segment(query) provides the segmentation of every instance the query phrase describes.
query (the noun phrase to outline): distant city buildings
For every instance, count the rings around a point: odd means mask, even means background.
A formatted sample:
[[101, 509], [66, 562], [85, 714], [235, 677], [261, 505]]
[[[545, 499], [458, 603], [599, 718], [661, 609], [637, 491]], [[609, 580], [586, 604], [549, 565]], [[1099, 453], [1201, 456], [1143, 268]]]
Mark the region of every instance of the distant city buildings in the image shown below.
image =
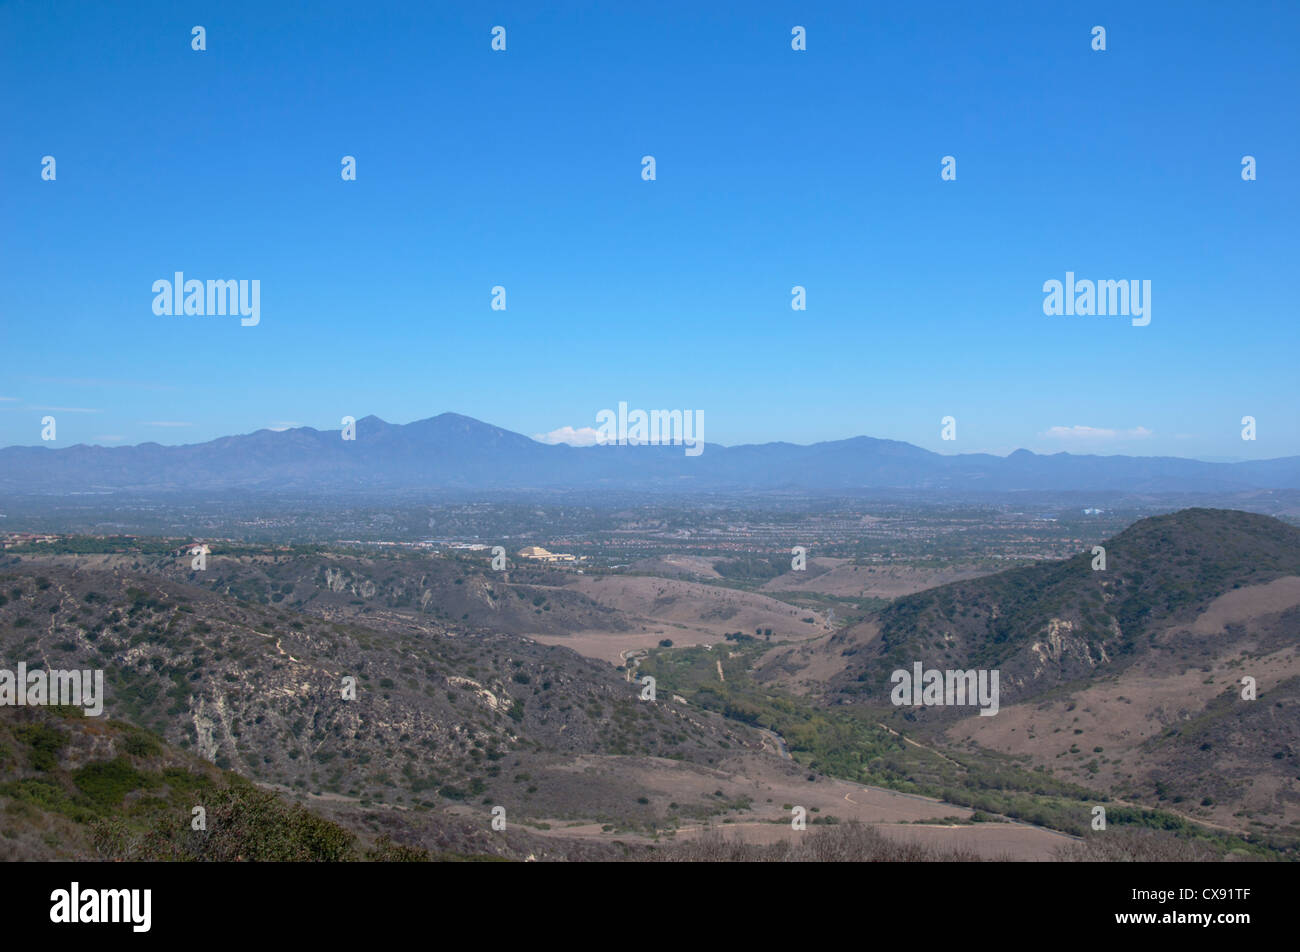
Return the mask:
[[60, 536], [53, 534], [41, 534], [19, 532], [0, 535], [0, 548], [6, 549], [17, 546], [40, 543], [53, 543], [59, 541]]

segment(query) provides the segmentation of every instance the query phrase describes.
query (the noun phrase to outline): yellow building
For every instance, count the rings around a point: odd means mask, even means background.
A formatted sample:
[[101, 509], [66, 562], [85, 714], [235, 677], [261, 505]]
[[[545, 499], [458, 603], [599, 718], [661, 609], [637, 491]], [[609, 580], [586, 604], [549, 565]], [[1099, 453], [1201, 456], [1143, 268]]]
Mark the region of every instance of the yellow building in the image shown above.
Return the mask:
[[575, 555], [562, 553], [552, 553], [540, 546], [529, 546], [520, 550], [518, 554], [522, 558], [548, 562], [564, 561], [568, 562], [575, 561]]

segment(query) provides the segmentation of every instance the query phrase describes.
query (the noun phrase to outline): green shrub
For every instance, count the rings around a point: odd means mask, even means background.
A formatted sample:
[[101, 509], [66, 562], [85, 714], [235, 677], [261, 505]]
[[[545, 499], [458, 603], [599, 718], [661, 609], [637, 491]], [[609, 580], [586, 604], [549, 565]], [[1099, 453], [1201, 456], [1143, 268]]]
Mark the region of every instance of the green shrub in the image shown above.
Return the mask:
[[106, 812], [119, 805], [128, 792], [151, 785], [145, 776], [133, 768], [124, 756], [111, 761], [104, 761], [87, 764], [72, 774], [73, 783], [88, 801], [93, 808], [100, 812]]
[[35, 723], [16, 728], [15, 733], [18, 739], [30, 747], [28, 757], [31, 765], [35, 770], [46, 771], [53, 770], [57, 765], [57, 752], [67, 743], [67, 737], [63, 732], [39, 723]]

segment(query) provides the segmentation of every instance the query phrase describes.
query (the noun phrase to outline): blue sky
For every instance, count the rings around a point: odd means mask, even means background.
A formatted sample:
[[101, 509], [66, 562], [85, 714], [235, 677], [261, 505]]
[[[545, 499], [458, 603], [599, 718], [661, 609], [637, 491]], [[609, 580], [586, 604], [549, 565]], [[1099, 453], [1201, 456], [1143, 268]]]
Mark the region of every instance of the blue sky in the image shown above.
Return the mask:
[[[97, 4], [0, 2], [0, 445], [40, 443], [40, 417], [56, 416], [59, 445], [193, 442], [269, 426], [337, 427], [344, 414], [405, 422], [452, 409], [529, 435], [594, 425], [597, 411], [618, 406], [703, 410], [708, 442], [814, 441], [869, 434], [949, 452], [1072, 451], [1246, 459], [1300, 454], [1295, 303], [1300, 5], [1289, 3], [860, 4], [530, 3]], [[1152, 319], [1044, 316], [1042, 284], [1069, 271], [1081, 278], [1151, 280]], [[190, 279], [259, 279], [262, 319], [154, 315], [152, 282], [180, 270]], [[940, 441], [940, 418], [956, 416], [958, 441]], [[807, 287], [808, 311], [791, 311], [791, 286]], [[357, 157], [357, 181], [340, 180], [341, 156]], [[1257, 157], [1258, 181], [1241, 181], [1241, 157]], [[1258, 440], [1240, 440], [1242, 416], [1257, 417]], [[957, 181], [940, 181], [942, 156], [957, 158]], [[807, 51], [790, 50], [793, 25], [807, 27]], [[492, 286], [507, 288], [507, 311], [490, 310]], [[655, 155], [658, 180], [642, 181], [640, 158]], [[506, 26], [507, 51], [492, 52], [490, 29]], [[193, 25], [207, 28], [207, 51], [190, 49]], [[1107, 51], [1091, 50], [1092, 26], [1107, 28]], [[56, 157], [57, 180], [41, 180], [42, 156]]]

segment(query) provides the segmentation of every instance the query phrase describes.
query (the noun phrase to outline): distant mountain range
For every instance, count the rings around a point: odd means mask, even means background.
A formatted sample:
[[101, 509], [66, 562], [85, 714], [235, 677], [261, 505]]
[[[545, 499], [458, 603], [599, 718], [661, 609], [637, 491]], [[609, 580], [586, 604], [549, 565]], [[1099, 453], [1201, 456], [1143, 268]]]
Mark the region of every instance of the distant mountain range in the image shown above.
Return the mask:
[[0, 492], [49, 493], [121, 491], [223, 491], [598, 490], [677, 491], [692, 492], [776, 490], [831, 491], [873, 490], [1227, 492], [1267, 489], [1300, 489], [1300, 457], [1218, 464], [1179, 458], [1058, 454], [1040, 455], [1021, 449], [1005, 457], [988, 454], [943, 455], [903, 442], [862, 437], [803, 445], [782, 442], [725, 447], [710, 443], [699, 456], [687, 456], [683, 446], [554, 446], [459, 414], [445, 413], [401, 426], [370, 415], [356, 423], [356, 440], [344, 441], [339, 431], [305, 427], [225, 437], [204, 443], [170, 447], [151, 442], [129, 447], [11, 447], [0, 450]]

